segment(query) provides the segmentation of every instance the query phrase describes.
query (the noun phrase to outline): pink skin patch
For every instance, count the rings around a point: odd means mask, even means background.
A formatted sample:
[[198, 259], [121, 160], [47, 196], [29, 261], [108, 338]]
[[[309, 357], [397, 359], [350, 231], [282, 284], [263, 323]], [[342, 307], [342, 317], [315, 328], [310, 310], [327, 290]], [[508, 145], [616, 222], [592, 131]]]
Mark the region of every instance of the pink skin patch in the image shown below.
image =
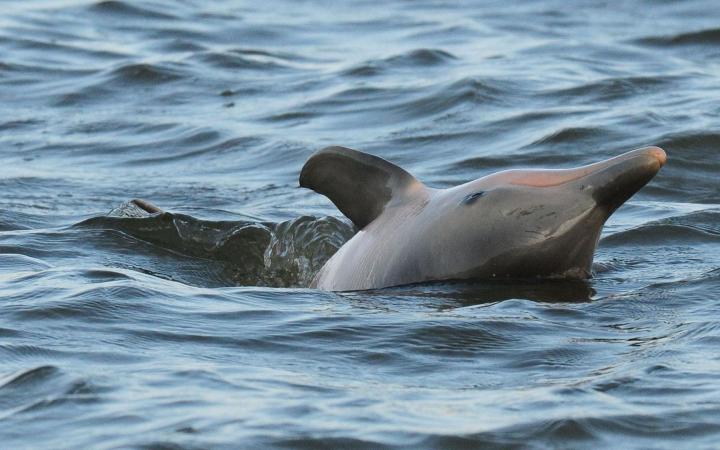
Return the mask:
[[538, 187], [549, 187], [559, 185], [573, 181], [627, 160], [640, 157], [649, 157], [654, 159], [658, 164], [658, 169], [664, 165], [667, 159], [665, 151], [658, 147], [653, 146], [634, 150], [619, 156], [604, 161], [573, 169], [539, 170], [510, 170], [492, 175], [486, 178], [487, 181], [493, 180], [511, 184]]

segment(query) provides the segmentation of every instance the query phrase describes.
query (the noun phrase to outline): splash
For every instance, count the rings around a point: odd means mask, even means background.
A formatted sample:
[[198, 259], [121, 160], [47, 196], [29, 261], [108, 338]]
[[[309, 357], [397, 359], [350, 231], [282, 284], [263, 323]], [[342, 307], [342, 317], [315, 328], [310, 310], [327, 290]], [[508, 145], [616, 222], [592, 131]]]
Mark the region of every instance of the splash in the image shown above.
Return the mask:
[[201, 220], [188, 215], [166, 212], [149, 214], [132, 202], [127, 202], [114, 209], [106, 216], [92, 218], [82, 222], [76, 226], [116, 230], [170, 251], [183, 255], [226, 263], [226, 275], [234, 284], [243, 286], [306, 287], [324, 264], [355, 232], [353, 226], [335, 217], [323, 217], [301, 216], [291, 220], [279, 222], [227, 221], [211, 221]]

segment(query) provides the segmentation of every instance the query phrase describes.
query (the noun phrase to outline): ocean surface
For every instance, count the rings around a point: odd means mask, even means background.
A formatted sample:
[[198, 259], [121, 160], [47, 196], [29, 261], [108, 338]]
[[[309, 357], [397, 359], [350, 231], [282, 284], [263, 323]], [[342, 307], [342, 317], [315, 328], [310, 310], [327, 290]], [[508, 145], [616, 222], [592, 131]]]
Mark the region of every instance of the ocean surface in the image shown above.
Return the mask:
[[[399, 1], [3, 0], [0, 15], [0, 447], [8, 449], [455, 448], [717, 448], [720, 438], [720, 14], [717, 1]], [[450, 187], [508, 167], [576, 167], [647, 145], [663, 146], [670, 159], [659, 175], [611, 218], [603, 231], [591, 280], [441, 283], [350, 293], [328, 293], [307, 288], [313, 274], [356, 231], [325, 197], [298, 187], [298, 173], [309, 154], [327, 145], [343, 145], [376, 154], [401, 165], [430, 186]], [[136, 197], [148, 200], [169, 212], [145, 218], [125, 202]]]

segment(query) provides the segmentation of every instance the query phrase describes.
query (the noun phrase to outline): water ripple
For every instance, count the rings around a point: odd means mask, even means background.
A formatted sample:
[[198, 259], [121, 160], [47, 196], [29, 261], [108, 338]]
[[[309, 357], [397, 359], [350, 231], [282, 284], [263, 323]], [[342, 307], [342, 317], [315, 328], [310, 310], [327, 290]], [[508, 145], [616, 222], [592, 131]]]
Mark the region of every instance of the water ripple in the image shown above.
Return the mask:
[[[401, 2], [268, 2], [125, 0], [15, 2], [4, 2], [0, 23], [0, 276], [0, 440], [3, 448], [219, 448], [227, 447], [352, 448], [714, 448], [718, 439], [718, 372], [720, 257], [720, 155], [717, 5], [709, 0], [686, 2], [563, 2]], [[428, 283], [366, 292], [330, 293], [305, 288], [317, 271], [356, 231], [327, 199], [297, 185], [298, 172], [311, 152], [329, 145], [353, 146], [396, 162], [432, 186], [450, 187], [499, 170], [526, 167], [575, 167], [646, 145], [662, 145], [669, 160], [655, 179], [609, 219], [597, 251], [593, 279]], [[127, 201], [141, 197], [169, 211], [153, 215]]]
[[661, 47], [676, 46], [701, 45], [707, 45], [711, 46], [720, 43], [720, 28], [711, 28], [703, 30], [689, 32], [687, 33], [680, 33], [672, 35], [659, 36], [643, 38], [637, 41], [642, 44]]

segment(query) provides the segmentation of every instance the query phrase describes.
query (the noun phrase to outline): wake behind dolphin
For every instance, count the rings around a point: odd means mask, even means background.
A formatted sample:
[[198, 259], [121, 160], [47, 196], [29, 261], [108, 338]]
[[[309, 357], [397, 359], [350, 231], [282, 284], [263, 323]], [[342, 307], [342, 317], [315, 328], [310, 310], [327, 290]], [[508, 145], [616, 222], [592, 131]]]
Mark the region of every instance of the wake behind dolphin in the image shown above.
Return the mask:
[[589, 278], [595, 250], [603, 225], [613, 212], [653, 178], [666, 161], [666, 153], [659, 146], [637, 149], [608, 160], [573, 169], [549, 170], [510, 170], [493, 174], [450, 189], [435, 189], [426, 186], [403, 169], [381, 158], [343, 147], [330, 147], [314, 153], [303, 166], [299, 184], [326, 196], [361, 230], [332, 256], [313, 279], [311, 287], [334, 291], [361, 290], [440, 280], [544, 277]]

